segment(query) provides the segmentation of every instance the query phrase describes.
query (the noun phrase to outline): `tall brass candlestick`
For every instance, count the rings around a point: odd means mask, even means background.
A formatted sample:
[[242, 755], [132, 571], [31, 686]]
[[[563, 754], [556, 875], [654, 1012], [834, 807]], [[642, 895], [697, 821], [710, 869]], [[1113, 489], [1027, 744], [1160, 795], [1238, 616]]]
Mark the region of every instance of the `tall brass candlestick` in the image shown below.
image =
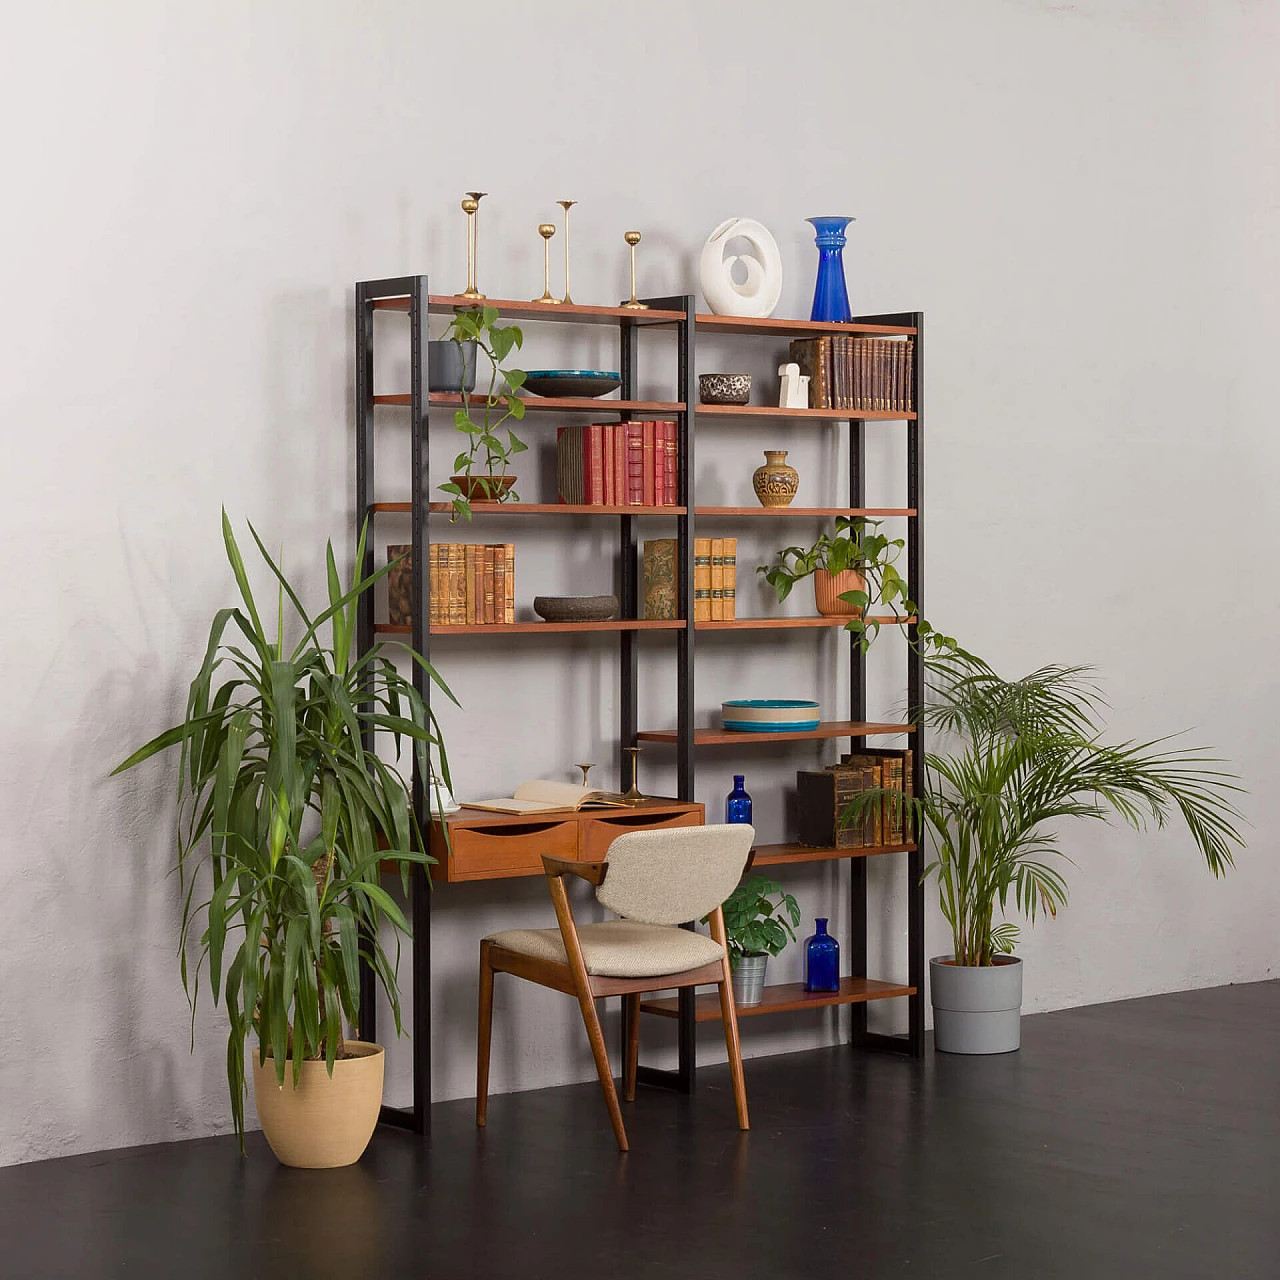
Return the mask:
[[569, 229], [569, 209], [578, 202], [571, 200], [560, 200], [556, 202], [564, 211], [564, 246], [565, 268], [565, 292], [562, 303], [572, 305], [572, 300], [570, 294], [570, 252]]
[[468, 219], [467, 238], [468, 262], [468, 274], [467, 287], [460, 296], [475, 300], [485, 299], [485, 295], [476, 289], [476, 249], [477, 245], [476, 224], [476, 217], [479, 201], [488, 193], [480, 192], [469, 192], [460, 204]]
[[629, 804], [635, 805], [642, 802], [645, 798], [638, 788], [638, 756], [641, 750], [640, 746], [623, 748], [630, 756], [631, 787], [621, 798]]
[[556, 304], [561, 301], [551, 294], [549, 286], [549, 243], [556, 230], [554, 224], [543, 223], [538, 225], [538, 231], [544, 240], [544, 292], [542, 296], [534, 300], [535, 302]]
[[639, 231], [626, 231], [623, 238], [630, 247], [630, 299], [623, 306], [629, 309], [648, 309], [648, 305], [637, 301], [636, 288], [635, 249], [642, 237]]

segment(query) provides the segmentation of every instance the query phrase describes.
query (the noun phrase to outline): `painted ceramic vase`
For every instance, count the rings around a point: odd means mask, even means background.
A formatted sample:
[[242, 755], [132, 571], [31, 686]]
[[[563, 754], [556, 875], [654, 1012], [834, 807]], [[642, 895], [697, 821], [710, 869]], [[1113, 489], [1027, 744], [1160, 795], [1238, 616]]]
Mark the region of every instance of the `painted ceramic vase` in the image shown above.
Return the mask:
[[753, 489], [762, 506], [773, 508], [789, 506], [795, 497], [798, 489], [799, 477], [797, 470], [786, 463], [787, 451], [777, 451], [765, 450], [766, 464], [756, 469], [753, 475]]

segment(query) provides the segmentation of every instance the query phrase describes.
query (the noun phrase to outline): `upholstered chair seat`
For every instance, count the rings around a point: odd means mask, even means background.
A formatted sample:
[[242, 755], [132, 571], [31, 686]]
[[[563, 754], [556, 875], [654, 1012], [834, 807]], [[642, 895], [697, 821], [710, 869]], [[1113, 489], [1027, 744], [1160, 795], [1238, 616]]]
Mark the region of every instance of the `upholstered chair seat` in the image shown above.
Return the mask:
[[[682, 972], [721, 960], [725, 953], [722, 945], [708, 936], [675, 927], [649, 925], [628, 919], [576, 925], [587, 974], [623, 978], [644, 978]], [[508, 930], [490, 936], [489, 941], [496, 946], [527, 956], [560, 964], [569, 964], [568, 956], [561, 931], [557, 928]]]

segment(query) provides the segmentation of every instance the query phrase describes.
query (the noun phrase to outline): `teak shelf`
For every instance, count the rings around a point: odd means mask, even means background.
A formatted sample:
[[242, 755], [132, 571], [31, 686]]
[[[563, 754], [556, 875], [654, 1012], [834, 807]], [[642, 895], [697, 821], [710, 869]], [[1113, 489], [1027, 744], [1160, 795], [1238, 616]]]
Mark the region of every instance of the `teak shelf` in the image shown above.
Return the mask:
[[[829, 719], [810, 732], [754, 734], [696, 727], [696, 637], [714, 632], [773, 632], [780, 637], [828, 632], [844, 625], [843, 618], [770, 616], [693, 624], [693, 543], [698, 521], [829, 520], [841, 515], [905, 520], [905, 571], [909, 599], [923, 601], [923, 316], [917, 312], [857, 317], [851, 324], [699, 315], [692, 295], [646, 299], [649, 310], [491, 299], [478, 303], [453, 294], [430, 294], [426, 275], [357, 283], [355, 329], [356, 521], [373, 516], [407, 516], [414, 563], [411, 624], [397, 627], [375, 619], [372, 592], [359, 605], [357, 647], [366, 654], [379, 635], [402, 635], [428, 659], [432, 642], [449, 636], [614, 635], [619, 651], [618, 779], [628, 781], [626, 749], [641, 742], [674, 747], [677, 796], [624, 817], [539, 821], [462, 813], [450, 822], [461, 840], [452, 853], [434, 835], [442, 882], [536, 874], [543, 843], [599, 852], [626, 823], [681, 823], [703, 819], [694, 797], [699, 749], [838, 740], [858, 748], [884, 735], [907, 734], [918, 760], [924, 739], [918, 725], [867, 721], [865, 657], [849, 635], [847, 719]], [[449, 522], [451, 507], [432, 491], [442, 478], [429, 470], [432, 428], [451, 433], [461, 396], [430, 390], [426, 358], [428, 318], [479, 305], [495, 307], [504, 319], [570, 326], [603, 325], [617, 333], [618, 398], [522, 397], [528, 418], [553, 424], [582, 417], [673, 418], [677, 421], [678, 505], [665, 508], [549, 503], [474, 503], [474, 518], [589, 516], [617, 520], [617, 583], [622, 617], [607, 622], [428, 626], [428, 549], [432, 540], [455, 541], [464, 527]], [[797, 983], [767, 987], [763, 1004], [739, 1009], [742, 1017], [848, 1004], [850, 1037], [855, 1045], [919, 1055], [923, 1050], [923, 854], [914, 844], [858, 849], [823, 849], [784, 843], [757, 846], [754, 865], [772, 868], [831, 860], [846, 868], [850, 922], [844, 966], [852, 971], [836, 993], [804, 993]], [[699, 335], [771, 341], [770, 356], [783, 357], [789, 340], [828, 334], [912, 336], [915, 412], [698, 405], [697, 342]], [[835, 505], [788, 508], [696, 505], [694, 450], [699, 427], [721, 434], [735, 422], [802, 422], [847, 433], [848, 470]], [[426, 1132], [431, 1094], [431, 894], [421, 867], [412, 872], [412, 989], [413, 1111], [383, 1107], [383, 1120]], [[907, 982], [880, 981], [863, 974], [868, 962], [868, 857], [904, 853], [908, 910]], [[638, 563], [640, 520], [673, 523], [677, 544], [677, 617], [667, 620], [641, 619]], [[639, 724], [639, 632], [671, 632], [677, 680], [673, 728], [641, 731]], [[865, 490], [866, 423], [877, 420], [904, 422], [907, 497], [903, 507], [868, 507]], [[641, 1080], [693, 1092], [696, 1079], [696, 1023], [720, 1015], [689, 990], [678, 999], [645, 1001], [645, 1011], [677, 1020], [679, 1071], [641, 1070]], [[410, 501], [377, 501], [374, 418], [380, 406], [407, 408], [407, 468], [397, 459], [398, 486], [409, 475]], [[374, 336], [404, 334], [392, 321], [374, 326], [378, 311], [401, 313], [408, 320], [409, 388], [389, 394], [374, 394]], [[652, 329], [674, 333], [674, 377], [669, 400], [636, 399], [640, 336]], [[867, 1002], [898, 997], [908, 1000], [907, 1035], [889, 1036], [868, 1032]], [[376, 1039], [373, 975], [363, 975], [360, 1033]], [[907, 705], [918, 706], [923, 699], [923, 662], [913, 649], [908, 659]], [[430, 826], [422, 780], [414, 775], [414, 806], [421, 828]], [[383, 552], [370, 538], [361, 571], [371, 573]], [[425, 703], [433, 691], [416, 663], [411, 676]], [[903, 624], [914, 641], [914, 618]]]

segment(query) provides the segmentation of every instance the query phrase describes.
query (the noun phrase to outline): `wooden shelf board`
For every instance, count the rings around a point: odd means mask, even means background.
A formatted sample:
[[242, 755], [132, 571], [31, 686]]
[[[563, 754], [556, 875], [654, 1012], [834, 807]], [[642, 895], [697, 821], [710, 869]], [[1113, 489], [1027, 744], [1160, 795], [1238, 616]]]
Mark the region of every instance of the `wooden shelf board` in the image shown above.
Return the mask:
[[[615, 619], [606, 621], [570, 622], [525, 621], [499, 624], [438, 624], [428, 628], [430, 635], [499, 635], [572, 632], [614, 632], [634, 630], [677, 630], [685, 628], [684, 620], [645, 620]], [[374, 626], [375, 632], [382, 634], [412, 634], [411, 625], [379, 623]]]
[[[847, 617], [815, 616], [811, 617], [774, 617], [737, 618], [727, 621], [696, 621], [695, 626], [697, 631], [842, 627], [852, 619]], [[885, 626], [895, 625], [899, 622], [908, 623], [915, 621], [914, 616], [897, 619], [888, 615], [872, 615], [870, 619]]]
[[914, 843], [853, 848], [820, 848], [791, 843], [791, 844], [756, 845], [753, 869], [760, 866], [794, 864], [873, 856], [914, 851], [916, 847]]
[[[527, 412], [551, 411], [589, 415], [609, 414], [625, 412], [671, 415], [683, 412], [685, 407], [682, 402], [630, 401], [611, 398], [567, 397], [522, 397]], [[429, 405], [442, 408], [462, 408], [462, 398], [457, 393], [429, 393]], [[374, 395], [374, 405], [410, 406], [411, 402], [410, 394]]]
[[[814, 740], [834, 738], [909, 733], [914, 731], [914, 726], [907, 724], [875, 722], [835, 721], [822, 723], [817, 730], [760, 733], [722, 729], [709, 727], [695, 729], [695, 746], [736, 744], [740, 745], [797, 740]], [[674, 745], [678, 742], [677, 730], [642, 731], [637, 734], [637, 740]]]
[[761, 417], [773, 419], [814, 420], [822, 421], [915, 420], [915, 412], [899, 411], [837, 409], [792, 409], [766, 405], [727, 405], [701, 404], [696, 407], [698, 417], [746, 418]]
[[802, 319], [741, 317], [699, 313], [695, 319], [696, 328], [710, 332], [734, 333], [798, 338], [831, 334], [860, 334], [902, 336], [916, 335], [917, 329], [913, 326], [905, 326], [859, 323], [822, 322]]
[[860, 508], [838, 507], [794, 507], [768, 508], [760, 506], [740, 507], [699, 506], [695, 508], [697, 517], [753, 517], [757, 516], [777, 518], [789, 517], [800, 518], [823, 518], [840, 516], [857, 517], [912, 517], [918, 514], [917, 508]]
[[[457, 308], [475, 308], [482, 305], [496, 308], [504, 320], [519, 319], [534, 319], [578, 323], [604, 323], [615, 324], [621, 321], [642, 325], [662, 325], [678, 323], [686, 318], [683, 311], [651, 309], [640, 311], [620, 306], [596, 306], [503, 299], [472, 300], [458, 295], [430, 295], [428, 302], [429, 313], [450, 314]], [[376, 310], [408, 311], [408, 296], [377, 299], [372, 303]]]
[[[471, 509], [474, 516], [506, 515], [515, 516], [534, 514], [590, 515], [676, 516], [686, 514], [687, 508], [680, 506], [645, 507], [637, 506], [552, 504], [472, 502]], [[377, 513], [412, 513], [412, 504], [408, 502], [384, 502], [371, 504], [371, 510]], [[429, 503], [431, 514], [449, 514], [452, 510], [452, 504], [444, 502]]]
[[[915, 988], [908, 985], [854, 977], [843, 977], [838, 992], [806, 992], [801, 983], [779, 984], [764, 987], [764, 999], [758, 1004], [737, 1006], [738, 1018], [855, 1003], [915, 994]], [[695, 1001], [695, 1017], [698, 1022], [719, 1021], [721, 1014], [718, 994], [699, 995]], [[641, 1011], [673, 1018], [678, 1015], [678, 1001], [675, 997], [641, 1001]]]

